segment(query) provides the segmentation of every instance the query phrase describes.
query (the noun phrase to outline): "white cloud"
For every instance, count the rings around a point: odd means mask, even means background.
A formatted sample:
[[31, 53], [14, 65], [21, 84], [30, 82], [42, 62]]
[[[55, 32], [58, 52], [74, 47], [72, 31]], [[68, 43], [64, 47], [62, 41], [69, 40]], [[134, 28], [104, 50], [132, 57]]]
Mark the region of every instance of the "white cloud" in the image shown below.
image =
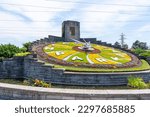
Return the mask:
[[[112, 42], [117, 41], [121, 32], [124, 31], [130, 33], [129, 29], [133, 30], [137, 23], [133, 22], [127, 22], [133, 20], [146, 20], [139, 15], [129, 15], [131, 13], [143, 14], [149, 10], [148, 7], [125, 6], [117, 5], [109, 5], [87, 4], [80, 4], [60, 2], [41, 0], [10, 0], [0, 0], [0, 3], [11, 3], [15, 5], [0, 4], [0, 6], [11, 12], [7, 13], [0, 10], [0, 20], [18, 20], [16, 21], [0, 21], [0, 32], [1, 36], [0, 39], [0, 43], [7, 43], [11, 38], [17, 42], [17, 44], [22, 43], [26, 41], [30, 41], [45, 37], [50, 34], [53, 35], [61, 35], [61, 21], [70, 19], [71, 20], [77, 20], [81, 21], [81, 31], [83, 31], [82, 36], [89, 37], [102, 37], [102, 40]], [[110, 3], [110, 0], [100, 1], [99, 0], [95, 1], [90, 1], [86, 1], [87, 2], [95, 2], [103, 4], [124, 4], [143, 5], [150, 4], [150, 0], [120, 0], [112, 0]], [[132, 33], [136, 33], [142, 30], [146, 30], [149, 28], [148, 24], [141, 24], [140, 29], [136, 29]], [[109, 11], [115, 13], [93, 12], [85, 12], [88, 11]], [[141, 39], [138, 37], [132, 36], [137, 34], [132, 34], [129, 38], [136, 40], [132, 38]], [[20, 6], [22, 5], [42, 6], [44, 7], [38, 7]], [[36, 12], [37, 11], [58, 11], [56, 12]], [[51, 22], [34, 22], [36, 21], [53, 21]], [[19, 7], [14, 4], [21, 4]], [[26, 21], [26, 19], [31, 19], [31, 21]], [[72, 12], [63, 12], [67, 10]], [[129, 14], [119, 14], [121, 13], [129, 13]], [[16, 12], [19, 15], [15, 15]], [[123, 21], [121, 22], [115, 22], [117, 21]], [[34, 10], [35, 12], [30, 12]], [[76, 1], [71, 0], [74, 2]], [[77, 0], [82, 1], [84, 0]], [[53, 9], [58, 8], [60, 9]]]
[[140, 32], [150, 32], [150, 24], [148, 24], [143, 26], [136, 31]]

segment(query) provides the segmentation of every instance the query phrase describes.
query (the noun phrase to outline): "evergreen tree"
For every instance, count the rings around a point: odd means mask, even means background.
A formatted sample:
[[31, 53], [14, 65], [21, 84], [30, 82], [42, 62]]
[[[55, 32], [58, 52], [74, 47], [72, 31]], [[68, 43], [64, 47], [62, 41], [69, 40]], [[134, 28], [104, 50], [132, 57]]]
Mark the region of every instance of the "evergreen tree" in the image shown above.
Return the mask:
[[114, 45], [116, 47], [121, 48], [121, 44], [119, 42], [115, 42]]
[[27, 53], [28, 52], [31, 45], [31, 42], [28, 42], [23, 44], [23, 48], [26, 49]]
[[148, 49], [147, 43], [138, 41], [137, 39], [133, 44], [132, 47], [134, 49], [140, 48], [145, 50]]
[[128, 49], [128, 45], [126, 44], [124, 44], [123, 47], [124, 49]]

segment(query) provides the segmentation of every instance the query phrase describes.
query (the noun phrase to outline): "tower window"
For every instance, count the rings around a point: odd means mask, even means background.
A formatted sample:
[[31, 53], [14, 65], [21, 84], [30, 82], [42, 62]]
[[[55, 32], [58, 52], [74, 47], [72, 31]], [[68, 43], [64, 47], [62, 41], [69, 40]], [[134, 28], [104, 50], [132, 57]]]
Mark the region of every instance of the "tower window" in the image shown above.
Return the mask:
[[70, 32], [71, 36], [75, 36], [75, 27], [70, 27]]

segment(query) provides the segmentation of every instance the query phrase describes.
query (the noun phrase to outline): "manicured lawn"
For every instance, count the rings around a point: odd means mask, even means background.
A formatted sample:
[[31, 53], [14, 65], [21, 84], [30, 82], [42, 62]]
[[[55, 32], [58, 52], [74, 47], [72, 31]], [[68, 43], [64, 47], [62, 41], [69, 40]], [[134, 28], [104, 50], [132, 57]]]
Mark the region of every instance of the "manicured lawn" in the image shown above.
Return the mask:
[[116, 69], [118, 68], [114, 69], [107, 69], [93, 68], [86, 68], [74, 67], [66, 66], [54, 65], [55, 68], [62, 68], [66, 70], [67, 71], [83, 72], [124, 72], [139, 71], [146, 70], [150, 70], [150, 65], [144, 60], [142, 60], [142, 65], [140, 67], [128, 68], [122, 68]]

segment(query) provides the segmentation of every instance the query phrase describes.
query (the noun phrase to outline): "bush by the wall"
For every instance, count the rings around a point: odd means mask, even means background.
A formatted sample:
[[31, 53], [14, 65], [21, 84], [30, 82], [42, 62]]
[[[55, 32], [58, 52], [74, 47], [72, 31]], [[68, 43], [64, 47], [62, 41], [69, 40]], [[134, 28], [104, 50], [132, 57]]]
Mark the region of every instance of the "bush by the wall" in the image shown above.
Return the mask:
[[150, 80], [149, 83], [147, 83], [148, 88], [150, 88]]
[[20, 52], [19, 46], [18, 48], [17, 46], [10, 44], [4, 44], [6, 45], [1, 44], [0, 47], [0, 57], [9, 58], [13, 57], [16, 53]]
[[144, 82], [142, 78], [133, 76], [130, 76], [128, 79], [128, 86], [133, 88], [142, 89], [148, 88], [148, 85]]
[[33, 79], [31, 78], [27, 80], [24, 80], [23, 84], [28, 86], [32, 86], [41, 87], [50, 88], [51, 86], [51, 84], [49, 83], [45, 83], [47, 82], [37, 79]]
[[23, 52], [19, 53], [17, 53], [13, 56], [26, 56], [30, 54], [30, 52]]
[[51, 85], [47, 83], [46, 82], [41, 80], [35, 79], [34, 82], [34, 86], [40, 87], [44, 87], [47, 88], [51, 87]]
[[149, 57], [150, 57], [150, 51], [145, 51], [145, 52], [140, 54], [140, 56]]
[[140, 48], [137, 48], [133, 50], [134, 53], [139, 54], [144, 53], [146, 51]]

